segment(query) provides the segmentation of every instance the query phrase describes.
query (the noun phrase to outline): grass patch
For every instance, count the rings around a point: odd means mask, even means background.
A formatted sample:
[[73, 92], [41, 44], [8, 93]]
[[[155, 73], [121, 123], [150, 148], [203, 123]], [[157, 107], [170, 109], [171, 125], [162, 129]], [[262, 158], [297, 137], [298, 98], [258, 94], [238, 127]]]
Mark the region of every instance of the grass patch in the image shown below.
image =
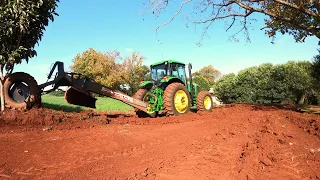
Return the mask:
[[44, 107], [57, 110], [61, 110], [69, 112], [79, 112], [79, 111], [91, 109], [97, 111], [124, 111], [130, 111], [134, 109], [130, 106], [120, 101], [111, 98], [105, 97], [98, 97], [96, 103], [96, 109], [89, 108], [75, 105], [69, 104], [65, 101], [63, 96], [56, 96], [48, 94], [42, 96], [42, 103]]

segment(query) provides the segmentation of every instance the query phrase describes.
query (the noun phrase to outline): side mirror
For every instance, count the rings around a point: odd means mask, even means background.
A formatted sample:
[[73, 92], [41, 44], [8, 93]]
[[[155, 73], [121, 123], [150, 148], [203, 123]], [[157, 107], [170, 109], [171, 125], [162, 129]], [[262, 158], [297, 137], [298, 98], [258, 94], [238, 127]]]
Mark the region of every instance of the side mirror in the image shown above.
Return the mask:
[[192, 64], [190, 63], [189, 62], [188, 67], [191, 71], [192, 67]]

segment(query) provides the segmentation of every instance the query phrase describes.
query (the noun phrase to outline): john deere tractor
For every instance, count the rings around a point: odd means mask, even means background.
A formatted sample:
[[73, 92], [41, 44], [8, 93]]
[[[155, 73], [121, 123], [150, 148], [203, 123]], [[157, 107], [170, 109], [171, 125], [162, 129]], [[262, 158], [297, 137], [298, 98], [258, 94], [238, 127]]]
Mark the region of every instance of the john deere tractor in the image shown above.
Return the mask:
[[[41, 95], [55, 90], [61, 86], [68, 86], [65, 95], [65, 99], [68, 103], [93, 108], [95, 108], [96, 98], [92, 96], [92, 92], [119, 100], [135, 108], [136, 113], [141, 117], [147, 115], [153, 117], [163, 113], [170, 115], [177, 115], [189, 113], [191, 107], [201, 111], [211, 111], [213, 107], [213, 103], [210, 95], [208, 91], [199, 91], [200, 87], [196, 84], [192, 82], [191, 69], [191, 64], [189, 64], [189, 82], [186, 77], [185, 64], [172, 60], [168, 60], [151, 65], [150, 80], [140, 82], [140, 88], [133, 97], [131, 97], [117, 90], [113, 90], [86, 77], [80, 74], [71, 72], [65, 72], [63, 62], [56, 61], [51, 69], [46, 83], [38, 85], [35, 79], [29, 74], [22, 72], [16, 72], [7, 77], [4, 84], [4, 94], [7, 107], [18, 109], [29, 109], [36, 105], [41, 105]], [[53, 80], [51, 78], [57, 68], [56, 74]]]
[[[185, 66], [185, 64], [174, 60], [166, 60], [164, 61], [152, 64], [150, 68], [151, 70], [149, 76], [150, 80], [147, 80], [140, 82], [140, 89], [135, 93], [134, 98], [145, 102], [148, 104], [147, 111], [148, 114], [157, 114], [176, 115], [185, 114], [189, 112], [191, 108], [193, 108], [199, 111], [212, 111], [213, 107], [213, 104], [210, 93], [207, 91], [200, 91], [200, 86], [192, 82], [192, 76], [191, 72], [192, 66], [191, 64], [188, 65], [189, 75], [189, 80], [187, 80]], [[138, 116], [144, 116], [146, 112], [140, 110], [136, 108], [135, 111]]]

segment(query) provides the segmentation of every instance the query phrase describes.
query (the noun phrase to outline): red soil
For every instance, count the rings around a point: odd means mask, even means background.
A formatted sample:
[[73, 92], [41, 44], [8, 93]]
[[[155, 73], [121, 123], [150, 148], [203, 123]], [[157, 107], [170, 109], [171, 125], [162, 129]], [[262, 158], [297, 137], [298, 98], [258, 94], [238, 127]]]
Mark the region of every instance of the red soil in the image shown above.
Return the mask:
[[78, 113], [69, 113], [47, 109], [33, 109], [27, 112], [7, 111], [0, 115], [0, 179], [145, 179], [306, 179], [320, 179], [320, 115], [302, 113], [278, 107], [240, 104], [215, 109], [210, 113], [190, 113], [186, 115], [176, 117], [138, 118], [132, 115], [104, 114], [97, 114], [90, 111]]

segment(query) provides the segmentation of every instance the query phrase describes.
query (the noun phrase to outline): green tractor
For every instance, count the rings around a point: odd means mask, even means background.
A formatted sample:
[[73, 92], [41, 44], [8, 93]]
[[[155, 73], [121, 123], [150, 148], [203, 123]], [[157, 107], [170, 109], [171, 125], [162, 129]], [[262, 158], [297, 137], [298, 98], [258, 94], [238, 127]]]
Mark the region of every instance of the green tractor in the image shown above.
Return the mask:
[[[192, 109], [199, 111], [212, 111], [213, 107], [213, 103], [211, 95], [208, 91], [200, 91], [200, 86], [192, 82], [192, 76], [191, 72], [192, 66], [191, 64], [188, 65], [189, 75], [189, 80], [187, 80], [186, 72], [185, 68], [186, 64], [173, 60], [167, 60], [152, 64], [150, 68], [151, 72], [146, 76], [151, 76], [150, 80], [140, 81], [140, 89], [135, 93], [134, 98], [143, 101], [148, 104], [147, 111], [148, 114], [152, 114], [159, 115], [159, 114], [174, 115], [186, 114]], [[145, 116], [146, 112], [135, 108], [136, 114], [140, 117]]]

